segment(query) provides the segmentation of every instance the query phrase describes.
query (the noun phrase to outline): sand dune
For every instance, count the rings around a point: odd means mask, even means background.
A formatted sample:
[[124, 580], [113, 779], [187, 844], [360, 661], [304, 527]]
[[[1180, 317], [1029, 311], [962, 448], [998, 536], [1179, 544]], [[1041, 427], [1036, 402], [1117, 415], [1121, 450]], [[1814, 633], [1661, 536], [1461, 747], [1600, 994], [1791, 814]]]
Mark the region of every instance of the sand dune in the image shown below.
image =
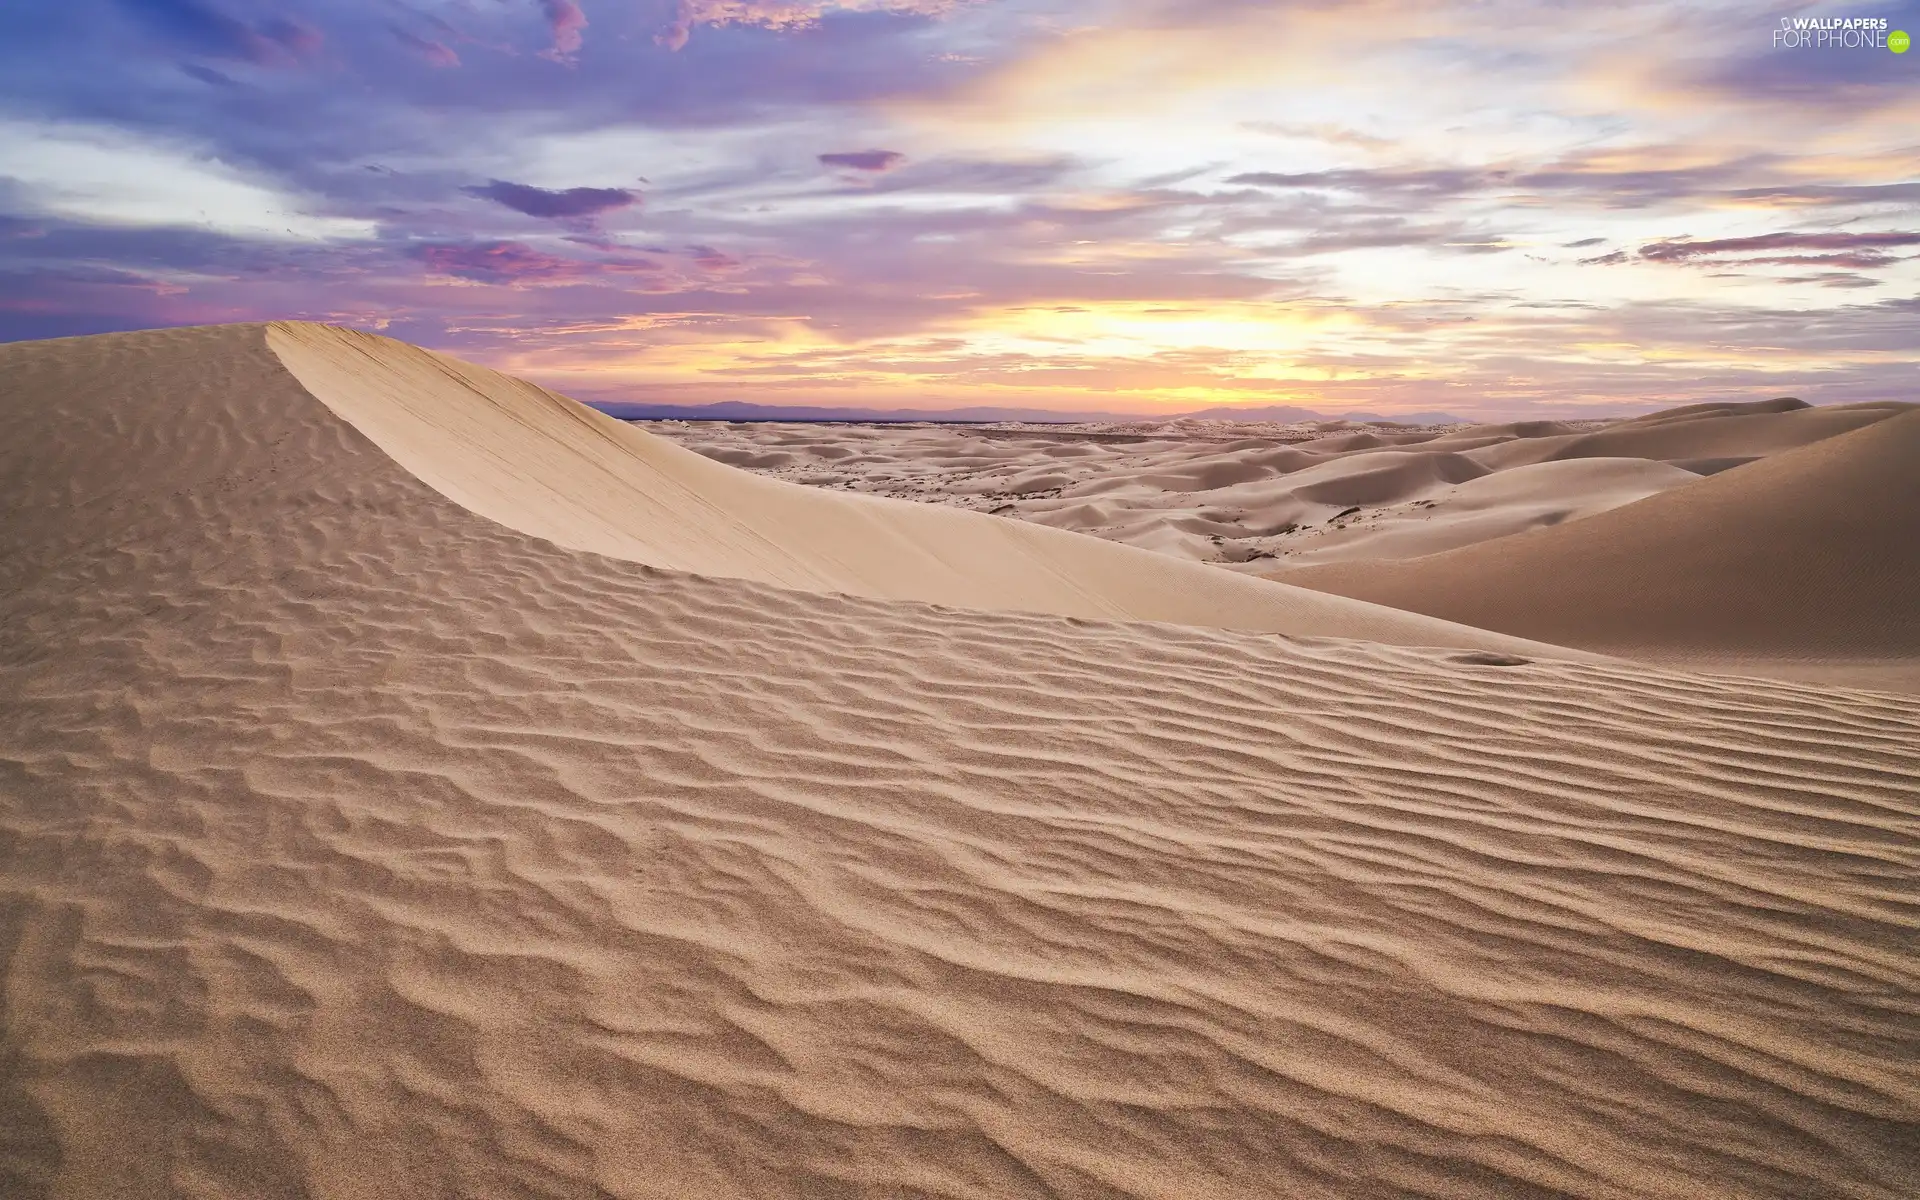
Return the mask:
[[735, 470], [517, 379], [387, 339], [319, 325], [281, 324], [266, 329], [269, 348], [308, 391], [437, 492], [484, 516], [570, 549], [587, 550], [667, 569], [750, 579], [783, 587], [1065, 615], [1195, 623], [1295, 634], [1548, 654], [1557, 650], [1318, 593], [1239, 578], [1130, 548], [1026, 524], [873, 497], [837, 495]]
[[[1784, 400], [1695, 406], [1622, 422], [1521, 422], [1442, 429], [1324, 430], [1319, 422], [1273, 425], [1182, 420], [1157, 424], [975, 429], [961, 426], [804, 426], [662, 423], [652, 428], [717, 461], [809, 486], [981, 510], [1248, 573], [1269, 574], [1274, 566], [1418, 557], [1583, 517], [1861, 427], [1914, 406], [1893, 404], [1816, 408]], [[1480, 482], [1511, 471], [1522, 472], [1502, 486]]]
[[[1913, 403], [1879, 402], [1812, 408], [1794, 398], [1747, 403], [1705, 403], [1615, 422], [1523, 422], [1428, 430], [1327, 431], [1311, 426], [1231, 426], [1228, 438], [1203, 421], [1144, 426], [1128, 437], [1101, 425], [1093, 442], [1080, 427], [989, 430], [943, 427], [666, 426], [663, 431], [705, 454], [790, 480], [972, 507], [1122, 542], [1164, 554], [1550, 641], [1658, 661], [1902, 691], [1920, 691], [1913, 646], [1888, 631], [1911, 606], [1903, 589], [1914, 570], [1911, 485], [1891, 466], [1886, 480], [1839, 466], [1818, 480], [1783, 483], [1754, 465], [1818, 447], [1919, 411]], [[1629, 505], [1635, 508], [1580, 534], [1545, 534]], [[1665, 514], [1656, 528], [1636, 528], [1649, 513]], [[1707, 478], [1740, 479], [1698, 492]], [[1863, 580], [1869, 595], [1848, 599]]]
[[1575, 522], [1403, 562], [1356, 562], [1287, 571], [1288, 581], [1539, 638], [1625, 655], [1692, 661], [1920, 688], [1920, 472], [1920, 412], [1908, 410], [1845, 433]]
[[1283, 560], [1291, 565], [1351, 561], [1373, 562], [1416, 558], [1586, 517], [1694, 482], [1701, 476], [1681, 466], [1641, 459], [1576, 458], [1547, 461], [1484, 474], [1427, 498], [1333, 524], [1296, 539]]
[[[557, 477], [559, 421], [644, 458], [654, 448], [441, 358], [348, 367], [331, 335], [281, 329], [275, 341], [327, 403], [296, 381], [256, 326], [83, 338], [0, 349], [0, 1079], [0, 1194], [12, 1198], [605, 1197], [1907, 1197], [1920, 1167], [1920, 979], [1911, 884], [1920, 868], [1920, 717], [1895, 697], [1642, 667], [933, 605], [686, 574], [564, 546], [593, 538], [811, 571], [818, 542], [757, 554], [733, 497], [707, 515], [667, 504], [681, 459], [609, 509], [663, 505], [682, 530], [614, 527], [582, 501], [625, 476]], [[430, 367], [472, 391], [453, 421], [439, 388], [394, 379]], [[683, 539], [694, 519], [730, 540], [712, 549]], [[516, 481], [489, 480], [475, 459], [492, 452]], [[490, 428], [528, 422], [523, 454]]]
[[1672, 463], [1690, 460], [1751, 460], [1795, 449], [1863, 427], [1911, 409], [1912, 405], [1892, 403], [1811, 408], [1792, 400], [1799, 408], [1781, 408], [1779, 400], [1751, 406], [1721, 405], [1688, 407], [1623, 422], [1598, 430], [1515, 440], [1467, 451], [1476, 461], [1495, 469], [1540, 462], [1586, 457], [1635, 458]]

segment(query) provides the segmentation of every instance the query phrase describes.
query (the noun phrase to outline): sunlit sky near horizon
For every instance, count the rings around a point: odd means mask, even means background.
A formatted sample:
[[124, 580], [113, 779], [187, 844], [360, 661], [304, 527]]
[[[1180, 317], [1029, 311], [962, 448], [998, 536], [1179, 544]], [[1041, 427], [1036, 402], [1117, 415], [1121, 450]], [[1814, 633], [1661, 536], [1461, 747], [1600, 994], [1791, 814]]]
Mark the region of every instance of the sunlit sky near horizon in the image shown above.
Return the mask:
[[1572, 417], [1789, 393], [1819, 404], [1920, 395], [1920, 50], [1778, 43], [1784, 17], [1873, 18], [1920, 33], [1920, 4], [1796, 6], [1720, 3], [1269, 3], [1241, 0], [70, 0], [0, 9], [0, 341], [239, 319], [304, 318], [370, 328], [525, 375], [585, 399], [938, 408], [980, 404], [1171, 413], [1224, 404]]

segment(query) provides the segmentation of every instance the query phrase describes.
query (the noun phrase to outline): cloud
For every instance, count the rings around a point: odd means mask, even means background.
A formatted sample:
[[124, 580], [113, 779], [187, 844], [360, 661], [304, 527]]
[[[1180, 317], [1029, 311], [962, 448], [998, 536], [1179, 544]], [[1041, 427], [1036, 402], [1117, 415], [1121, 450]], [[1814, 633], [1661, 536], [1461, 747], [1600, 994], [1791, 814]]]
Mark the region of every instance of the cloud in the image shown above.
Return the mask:
[[461, 65], [460, 56], [451, 48], [443, 43], [419, 36], [397, 25], [389, 25], [390, 31], [400, 42], [433, 66], [441, 68], [457, 67]]
[[[1840, 209], [1874, 205], [1912, 205], [1920, 200], [1920, 182], [1816, 182], [1808, 179], [1802, 162], [1789, 155], [1751, 153], [1705, 162], [1665, 165], [1686, 153], [1680, 146], [1654, 145], [1633, 150], [1570, 155], [1547, 163], [1497, 162], [1474, 166], [1337, 168], [1298, 172], [1242, 171], [1224, 182], [1292, 195], [1371, 205], [1384, 210], [1425, 211], [1446, 203], [1493, 203], [1582, 202], [1598, 210], [1625, 210], [1677, 205], [1789, 209], [1803, 208]], [[1606, 240], [1589, 237], [1568, 247], [1581, 248]]]
[[777, 31], [789, 31], [817, 25], [825, 16], [837, 13], [883, 13], [901, 16], [939, 17], [975, 0], [678, 0], [673, 19], [654, 34], [655, 43], [677, 52], [689, 42], [692, 29], [698, 26], [752, 26]]
[[1722, 239], [1674, 238], [1647, 243], [1634, 252], [1619, 250], [1578, 261], [1587, 265], [1618, 265], [1634, 261], [1719, 268], [1758, 266], [1818, 266], [1830, 269], [1822, 275], [1801, 278], [1836, 287], [1873, 286], [1856, 272], [1890, 267], [1907, 259], [1886, 251], [1920, 245], [1920, 233], [1892, 232], [1787, 232]]
[[875, 150], [823, 153], [817, 156], [820, 163], [827, 166], [843, 167], [861, 171], [879, 173], [889, 171], [905, 162], [906, 156], [899, 151]]
[[558, 62], [571, 63], [583, 45], [583, 32], [589, 22], [575, 0], [539, 0], [541, 8], [547, 20], [554, 43], [542, 56]]
[[[1911, 132], [1891, 109], [1826, 103], [1800, 121], [1759, 83], [1715, 92], [1696, 71], [1748, 54], [1732, 26], [1711, 37], [1659, 34], [1677, 7], [1496, 0], [1500, 21], [1465, 3], [1336, 6], [1321, 0], [1000, 0], [997, 4], [868, 0], [0, 0], [0, 108], [47, 126], [0, 143], [0, 206], [40, 236], [0, 236], [0, 292], [42, 308], [3, 327], [23, 332], [293, 315], [394, 322], [399, 336], [595, 388], [655, 383], [721, 399], [742, 385], [829, 394], [849, 379], [899, 398], [932, 379], [962, 404], [973, 387], [1069, 406], [1128, 393], [1150, 408], [1173, 392], [1377, 409], [1686, 401], [1754, 386], [1834, 399], [1889, 393], [1914, 371], [1913, 315], [1856, 302], [1918, 290], [1920, 246], [1746, 243], [1754, 233], [1917, 230]], [[1911, 58], [1880, 54], [1875, 95], [1894, 96]], [[1837, 60], [1770, 67], [1833, 78], [1854, 64]], [[167, 290], [83, 271], [120, 268]], [[1587, 256], [1638, 270], [1577, 271]], [[270, 70], [321, 56], [328, 70]]]
[[660, 265], [648, 259], [626, 258], [589, 261], [554, 255], [514, 240], [468, 243], [427, 243], [414, 247], [411, 255], [435, 273], [487, 284], [546, 286], [579, 284], [614, 275], [660, 271]]
[[201, 56], [249, 63], [260, 66], [286, 66], [309, 58], [319, 51], [324, 39], [317, 29], [286, 17], [274, 17], [258, 24], [249, 24], [198, 0], [114, 0], [118, 6], [167, 39]]
[[1681, 263], [1703, 258], [1760, 254], [1770, 251], [1795, 250], [1858, 252], [1920, 245], [1920, 234], [1897, 232], [1829, 233], [1802, 233], [1785, 232], [1757, 236], [1699, 241], [1680, 239], [1649, 243], [1640, 249], [1640, 257], [1655, 262]]
[[1851, 289], [1869, 288], [1880, 286], [1880, 281], [1870, 277], [1843, 271], [1818, 273], [1803, 277], [1803, 281], [1830, 288]]
[[719, 272], [739, 270], [743, 265], [739, 259], [722, 251], [709, 246], [695, 246], [688, 249], [688, 253], [692, 262], [703, 270]]
[[1628, 156], [1599, 159], [1575, 157], [1540, 165], [1512, 163], [1469, 167], [1427, 167], [1343, 168], [1304, 172], [1250, 172], [1233, 175], [1225, 182], [1286, 191], [1345, 192], [1370, 197], [1392, 197], [1399, 203], [1418, 204], [1473, 197], [1547, 195], [1576, 196], [1607, 208], [1632, 208], [1726, 193], [1731, 185], [1762, 170], [1768, 164], [1755, 158], [1679, 167], [1635, 164]]
[[552, 190], [496, 179], [483, 186], [472, 186], [461, 189], [467, 194], [486, 199], [528, 216], [565, 221], [583, 221], [607, 212], [635, 205], [640, 199], [638, 192], [617, 188], [576, 187], [562, 190]]
[[282, 17], [276, 17], [263, 22], [258, 28], [261, 35], [296, 59], [307, 59], [317, 54], [325, 44], [324, 36], [316, 29], [299, 21]]
[[196, 63], [179, 63], [181, 71], [189, 76], [209, 85], [219, 87], [232, 87], [239, 86], [236, 80], [223, 73]]
[[1739, 265], [1814, 265], [1860, 271], [1886, 267], [1903, 260], [1899, 257], [1870, 250], [1861, 250], [1840, 253], [1824, 254], [1764, 256], [1737, 260]]
[[1439, 169], [1341, 169], [1291, 173], [1253, 172], [1237, 174], [1226, 179], [1228, 183], [1278, 189], [1330, 190], [1364, 192], [1390, 191], [1432, 195], [1455, 195], [1482, 189], [1503, 178], [1505, 174], [1460, 168]]

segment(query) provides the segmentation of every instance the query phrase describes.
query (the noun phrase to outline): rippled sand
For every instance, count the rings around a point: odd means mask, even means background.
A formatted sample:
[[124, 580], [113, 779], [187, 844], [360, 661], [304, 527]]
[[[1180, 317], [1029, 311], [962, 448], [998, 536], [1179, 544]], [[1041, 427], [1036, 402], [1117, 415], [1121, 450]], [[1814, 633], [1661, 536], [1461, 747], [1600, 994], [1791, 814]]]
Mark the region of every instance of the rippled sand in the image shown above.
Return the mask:
[[12, 502], [0, 527], [0, 1193], [10, 1197], [1549, 1196], [1908, 1197], [1920, 1168], [1920, 718], [1898, 697], [1467, 648], [1434, 648], [857, 597], [663, 569], [561, 546], [480, 516], [426, 484], [298, 385], [253, 326], [0, 348], [0, 472]]

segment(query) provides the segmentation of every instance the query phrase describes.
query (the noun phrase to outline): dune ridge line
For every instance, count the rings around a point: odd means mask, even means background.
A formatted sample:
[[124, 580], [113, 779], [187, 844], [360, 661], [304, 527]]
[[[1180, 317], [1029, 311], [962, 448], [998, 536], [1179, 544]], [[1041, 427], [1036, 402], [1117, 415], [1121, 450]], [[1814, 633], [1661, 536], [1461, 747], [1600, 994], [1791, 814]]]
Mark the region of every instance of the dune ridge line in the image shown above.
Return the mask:
[[1576, 658], [1584, 653], [1233, 575], [1063, 531], [875, 497], [840, 495], [764, 478], [711, 460], [530, 383], [386, 338], [322, 325], [279, 323], [266, 327], [267, 345], [308, 392], [435, 490], [489, 519], [565, 546], [675, 570], [753, 580], [806, 590], [1107, 619], [1144, 620]]

